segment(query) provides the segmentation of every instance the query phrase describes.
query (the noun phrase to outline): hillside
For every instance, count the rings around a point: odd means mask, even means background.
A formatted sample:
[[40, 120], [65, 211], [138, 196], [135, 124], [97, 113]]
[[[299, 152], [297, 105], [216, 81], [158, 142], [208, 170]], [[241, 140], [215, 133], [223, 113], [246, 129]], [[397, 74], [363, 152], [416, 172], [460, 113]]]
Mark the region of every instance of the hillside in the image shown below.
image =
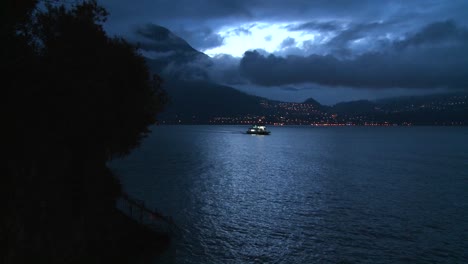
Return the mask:
[[378, 100], [372, 102], [364, 100], [340, 103], [335, 105], [329, 109], [330, 113], [337, 114], [342, 121], [350, 121], [354, 123], [375, 122], [380, 123], [384, 122], [396, 124], [433, 125], [464, 125], [468, 124], [468, 94], [464, 93], [449, 93], [445, 94], [440, 94], [420, 96], [397, 97]]
[[215, 117], [235, 117], [246, 116], [250, 114], [260, 115], [265, 114], [266, 110], [262, 107], [261, 102], [267, 100], [263, 98], [246, 94], [230, 87], [220, 85], [205, 81], [192, 81], [170, 80], [165, 85], [166, 89], [170, 97], [170, 102], [168, 108], [161, 116], [161, 120], [168, 122], [172, 122], [193, 123], [207, 123], [211, 119]]

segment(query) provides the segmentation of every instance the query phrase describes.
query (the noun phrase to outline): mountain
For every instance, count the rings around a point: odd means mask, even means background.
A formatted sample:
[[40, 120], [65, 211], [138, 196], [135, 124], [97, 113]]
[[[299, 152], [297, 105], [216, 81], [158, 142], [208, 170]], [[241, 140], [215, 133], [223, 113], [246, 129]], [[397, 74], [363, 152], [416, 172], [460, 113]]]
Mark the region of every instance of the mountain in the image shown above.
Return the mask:
[[446, 94], [441, 94], [418, 96], [397, 97], [377, 100], [372, 102], [364, 100], [343, 103], [339, 103], [330, 108], [328, 112], [339, 115], [342, 120], [352, 120], [353, 122], [370, 123], [375, 122], [380, 123], [403, 124], [428, 125], [468, 125], [468, 93], [448, 93]]
[[157, 25], [151, 24], [138, 30], [138, 34], [144, 37], [144, 41], [138, 42], [138, 46], [143, 50], [151, 52], [146, 52], [147, 63], [151, 71], [159, 74], [165, 79], [198, 80], [208, 80], [208, 75], [207, 70], [212, 64], [210, 57], [203, 53], [198, 51], [192, 47], [184, 40], [165, 28]]
[[262, 115], [266, 113], [266, 109], [261, 105], [266, 99], [260, 97], [249, 95], [230, 87], [221, 85], [206, 81], [197, 81], [169, 80], [165, 85], [166, 90], [170, 96], [170, 102], [167, 110], [161, 115], [161, 119], [167, 122], [174, 123], [190, 123], [207, 123], [215, 118], [228, 117], [233, 118], [238, 117], [242, 117], [253, 114], [258, 115]]
[[370, 101], [366, 100], [360, 100], [356, 101], [344, 102], [338, 103], [336, 104], [329, 109], [330, 112], [341, 114], [347, 113], [348, 114], [360, 114], [367, 113], [371, 112], [375, 110], [376, 104]]
[[312, 98], [310, 98], [306, 99], [303, 103], [304, 104], [312, 105], [317, 107], [318, 108], [323, 108], [324, 106], [319, 103], [319, 102]]
[[414, 124], [437, 125], [458, 125], [463, 124], [468, 125], [468, 93], [449, 93], [445, 94], [439, 94], [420, 96], [401, 97], [385, 99], [376, 101], [377, 105], [376, 111], [383, 113], [390, 120], [397, 122], [410, 122]]

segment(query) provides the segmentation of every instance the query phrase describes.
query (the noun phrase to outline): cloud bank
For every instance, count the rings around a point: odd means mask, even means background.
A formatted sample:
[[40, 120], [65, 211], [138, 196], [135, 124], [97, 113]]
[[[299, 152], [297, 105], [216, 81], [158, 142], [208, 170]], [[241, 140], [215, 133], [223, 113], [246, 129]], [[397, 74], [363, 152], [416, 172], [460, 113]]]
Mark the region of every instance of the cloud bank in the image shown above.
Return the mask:
[[[312, 83], [330, 86], [345, 86], [359, 88], [393, 88], [397, 87], [412, 88], [437, 88], [468, 89], [468, 30], [464, 27], [458, 26], [452, 21], [443, 21], [429, 24], [417, 32], [407, 36], [405, 39], [392, 41], [387, 40], [384, 49], [365, 53], [347, 58], [342, 58], [332, 55], [289, 56], [285, 57], [273, 55], [266, 56], [254, 51], [246, 52], [240, 63], [240, 70], [243, 76], [256, 85], [271, 86]], [[343, 44], [356, 38], [356, 35], [345, 32], [343, 36], [337, 36]], [[325, 45], [336, 45], [336, 37]], [[347, 45], [341, 44], [341, 48]]]

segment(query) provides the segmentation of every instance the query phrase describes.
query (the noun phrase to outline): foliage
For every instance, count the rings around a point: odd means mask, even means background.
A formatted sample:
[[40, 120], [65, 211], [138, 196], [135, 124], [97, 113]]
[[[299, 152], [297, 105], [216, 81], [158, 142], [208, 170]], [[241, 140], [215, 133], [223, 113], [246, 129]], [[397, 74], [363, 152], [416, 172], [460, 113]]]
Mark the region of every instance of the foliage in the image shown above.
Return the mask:
[[79, 143], [79, 148], [93, 148], [97, 151], [105, 151], [108, 156], [126, 154], [133, 148], [139, 144], [143, 136], [149, 132], [147, 127], [155, 122], [156, 113], [161, 110], [165, 97], [159, 83], [151, 79], [143, 57], [138, 54], [135, 48], [122, 39], [107, 37], [100, 23], [104, 21], [107, 14], [105, 10], [97, 6], [95, 1], [91, 1], [67, 10], [63, 6], [57, 7], [49, 6], [47, 12], [38, 13], [35, 29], [39, 48], [41, 64], [47, 66], [42, 69], [41, 75], [46, 82], [42, 86], [40, 102], [47, 101], [43, 123], [63, 136], [65, 141], [72, 144]]
[[113, 157], [126, 154], [141, 143], [142, 139], [149, 133], [149, 126], [156, 122], [156, 114], [162, 110], [167, 100], [159, 76], [151, 76], [143, 58], [134, 47], [121, 38], [109, 38], [102, 27], [108, 13], [94, 1], [86, 1], [68, 8], [59, 4], [46, 4], [44, 8], [37, 8], [37, 1], [32, 0], [18, 1], [7, 0], [2, 3], [2, 26], [0, 30], [3, 44], [1, 53], [2, 89], [1, 119], [5, 125], [0, 138], [2, 149], [7, 155], [2, 161], [3, 172], [1, 177], [0, 190], [5, 216], [0, 223], [0, 242], [8, 245], [0, 254], [7, 259], [22, 255], [71, 256], [71, 251], [85, 253], [91, 242], [99, 244], [99, 228], [107, 225], [120, 189], [119, 183], [106, 166], [106, 161]]

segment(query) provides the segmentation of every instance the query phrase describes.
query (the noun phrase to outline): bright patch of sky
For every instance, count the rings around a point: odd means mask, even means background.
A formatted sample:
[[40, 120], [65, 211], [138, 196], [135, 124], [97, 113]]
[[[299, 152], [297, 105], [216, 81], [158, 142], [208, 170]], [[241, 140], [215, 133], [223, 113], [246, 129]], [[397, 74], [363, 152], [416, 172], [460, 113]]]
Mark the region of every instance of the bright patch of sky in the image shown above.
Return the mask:
[[217, 33], [224, 38], [223, 45], [215, 48], [204, 50], [204, 53], [212, 57], [221, 54], [228, 54], [237, 57], [242, 57], [245, 51], [259, 49], [264, 50], [269, 53], [273, 53], [282, 50], [281, 45], [284, 40], [288, 38], [293, 38], [295, 41], [294, 47], [298, 47], [301, 48], [304, 41], [314, 40], [317, 34], [313, 34], [309, 32], [299, 31], [290, 31], [285, 27], [291, 24], [280, 24], [258, 23], [247, 24], [235, 27], [224, 28]]

